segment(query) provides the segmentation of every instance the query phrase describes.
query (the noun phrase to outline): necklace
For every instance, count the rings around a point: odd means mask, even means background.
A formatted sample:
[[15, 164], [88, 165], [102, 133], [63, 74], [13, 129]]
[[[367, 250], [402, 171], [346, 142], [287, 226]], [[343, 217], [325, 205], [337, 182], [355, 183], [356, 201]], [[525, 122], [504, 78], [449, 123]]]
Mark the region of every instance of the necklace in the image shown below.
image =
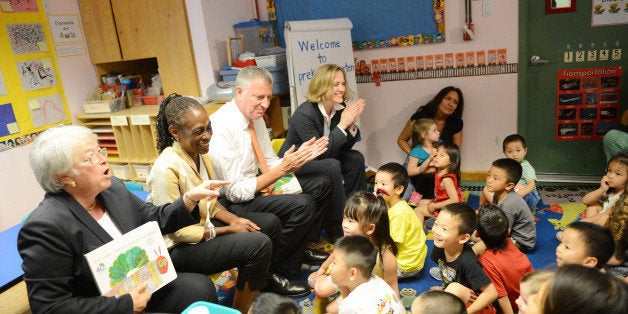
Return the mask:
[[89, 208], [85, 208], [85, 210], [89, 212], [90, 211], [94, 209], [96, 205], [96, 200]]

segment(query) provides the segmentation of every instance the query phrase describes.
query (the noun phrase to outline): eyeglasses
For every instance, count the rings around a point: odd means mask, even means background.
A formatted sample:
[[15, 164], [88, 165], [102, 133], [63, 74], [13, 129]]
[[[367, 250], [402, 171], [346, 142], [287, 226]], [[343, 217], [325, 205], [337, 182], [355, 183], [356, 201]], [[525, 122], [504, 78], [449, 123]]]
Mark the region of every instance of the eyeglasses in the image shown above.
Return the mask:
[[105, 147], [100, 147], [97, 152], [92, 153], [84, 160], [81, 162], [88, 162], [93, 165], [99, 164], [101, 160], [101, 156], [105, 158], [106, 160], [108, 153], [107, 155], [107, 151]]

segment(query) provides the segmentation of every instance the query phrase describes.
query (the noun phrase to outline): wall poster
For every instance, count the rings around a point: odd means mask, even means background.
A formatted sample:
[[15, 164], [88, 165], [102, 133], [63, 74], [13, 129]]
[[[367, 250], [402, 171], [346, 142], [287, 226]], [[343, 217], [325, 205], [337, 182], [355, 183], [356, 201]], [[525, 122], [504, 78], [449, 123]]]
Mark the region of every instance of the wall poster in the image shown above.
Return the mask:
[[628, 0], [592, 0], [592, 10], [591, 25], [594, 26], [612, 25], [623, 24], [628, 24]]
[[557, 78], [556, 122], [556, 140], [601, 140], [606, 133], [615, 128], [618, 121], [620, 99], [621, 73], [621, 67], [602, 67], [600, 68], [593, 68], [566, 70], [559, 70]]

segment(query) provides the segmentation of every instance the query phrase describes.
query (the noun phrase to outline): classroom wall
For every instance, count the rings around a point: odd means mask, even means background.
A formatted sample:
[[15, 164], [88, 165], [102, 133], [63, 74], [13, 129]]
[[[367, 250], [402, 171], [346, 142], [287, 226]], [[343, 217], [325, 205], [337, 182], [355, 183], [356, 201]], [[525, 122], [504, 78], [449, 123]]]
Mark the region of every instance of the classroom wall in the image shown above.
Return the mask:
[[[501, 147], [502, 138], [517, 131], [517, 74], [498, 75], [383, 82], [379, 88], [374, 83], [358, 85], [359, 97], [367, 99], [367, 108], [362, 115], [361, 126], [363, 141], [357, 146], [364, 154], [368, 165], [376, 167], [391, 161], [403, 162], [405, 156], [396, 143], [397, 136], [407, 121], [417, 108], [426, 103], [443, 87], [451, 85], [459, 87], [463, 92], [465, 103], [465, 109], [463, 114], [464, 134], [461, 153], [462, 157], [461, 169], [469, 171], [487, 171], [492, 161], [502, 156]], [[481, 1], [473, 1], [473, 20], [477, 37], [472, 41], [462, 41], [462, 27], [464, 20], [464, 1], [446, 1], [446, 43], [438, 44], [359, 51], [354, 54], [358, 60], [369, 60], [384, 57], [393, 57], [506, 48], [508, 53], [508, 63], [516, 63], [518, 54], [518, 19], [517, 4], [512, 1], [493, 1], [494, 11], [492, 16], [483, 17], [481, 11]]]
[[[501, 140], [507, 135], [516, 131], [517, 87], [517, 74], [491, 76], [385, 82], [378, 88], [373, 84], [358, 84], [358, 94], [367, 100], [368, 107], [363, 114], [361, 124], [363, 141], [357, 146], [365, 155], [368, 164], [375, 167], [389, 161], [403, 162], [404, 156], [396, 144], [397, 135], [409, 117], [418, 107], [426, 102], [442, 87], [452, 85], [460, 87], [464, 92], [466, 108], [463, 118], [465, 122], [462, 156], [462, 170], [487, 170], [491, 161], [501, 156]], [[374, 58], [504, 48], [508, 49], [509, 62], [516, 62], [517, 54], [518, 18], [515, 3], [502, 1], [494, 1], [494, 12], [492, 17], [482, 17], [480, 10], [481, 1], [473, 1], [475, 27], [478, 38], [470, 42], [463, 42], [461, 27], [464, 20], [464, 2], [446, 1], [446, 25], [447, 42], [442, 44], [355, 52], [356, 58], [368, 60]], [[188, 15], [202, 92], [217, 79], [219, 70], [227, 64], [225, 35], [234, 33], [232, 25], [255, 18], [254, 0], [186, 0]], [[43, 192], [31, 172], [28, 157], [32, 144], [0, 153], [0, 230], [4, 230], [16, 224], [42, 200]], [[82, 103], [98, 84], [94, 70], [88, 55], [58, 58], [59, 70], [72, 116], [82, 111]], [[49, 2], [52, 14], [80, 14], [76, 0], [54, 0]], [[264, 0], [257, 0], [263, 19], [267, 18]]]
[[[43, 198], [44, 192], [35, 180], [28, 160], [32, 145], [27, 145], [0, 153], [0, 192], [0, 230], [4, 230], [20, 222], [22, 217], [34, 209]], [[97, 87], [96, 74], [88, 54], [83, 55], [58, 58], [59, 71], [72, 117], [83, 111], [81, 104], [92, 92]], [[76, 0], [57, 0], [48, 2], [50, 7], [50, 14], [79, 14], [78, 4]]]

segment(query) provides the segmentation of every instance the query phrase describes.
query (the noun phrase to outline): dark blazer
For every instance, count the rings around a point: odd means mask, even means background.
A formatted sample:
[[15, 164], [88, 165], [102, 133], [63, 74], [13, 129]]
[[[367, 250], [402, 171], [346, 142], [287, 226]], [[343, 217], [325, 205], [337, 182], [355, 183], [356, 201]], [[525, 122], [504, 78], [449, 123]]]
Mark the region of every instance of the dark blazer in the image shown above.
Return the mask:
[[[314, 137], [319, 138], [323, 136], [324, 128], [324, 118], [316, 103], [306, 101], [297, 108], [292, 116], [287, 134], [286, 139], [278, 154], [281, 158], [287, 150], [294, 144], [297, 149], [304, 142]], [[329, 142], [327, 151], [319, 156], [317, 159], [334, 158], [338, 158], [342, 152], [349, 151], [360, 138], [360, 133], [359, 129], [354, 138], [348, 130], [346, 136], [337, 126], [344, 108], [337, 111], [331, 120], [330, 127]]]
[[[59, 193], [46, 193], [44, 199], [31, 214], [21, 229], [18, 236], [18, 249], [23, 261], [24, 279], [27, 285], [30, 306], [33, 313], [49, 312], [70, 313], [131, 313], [133, 306], [132, 299], [128, 294], [118, 298], [101, 296], [83, 255], [111, 241], [111, 237], [71, 195], [63, 191]], [[101, 192], [97, 197], [123, 234], [149, 221], [157, 220], [163, 234], [171, 233], [181, 228], [198, 222], [198, 207], [190, 214], [181, 199], [171, 204], [156, 206], [142, 201], [127, 190], [120, 180], [113, 176], [111, 187]]]

